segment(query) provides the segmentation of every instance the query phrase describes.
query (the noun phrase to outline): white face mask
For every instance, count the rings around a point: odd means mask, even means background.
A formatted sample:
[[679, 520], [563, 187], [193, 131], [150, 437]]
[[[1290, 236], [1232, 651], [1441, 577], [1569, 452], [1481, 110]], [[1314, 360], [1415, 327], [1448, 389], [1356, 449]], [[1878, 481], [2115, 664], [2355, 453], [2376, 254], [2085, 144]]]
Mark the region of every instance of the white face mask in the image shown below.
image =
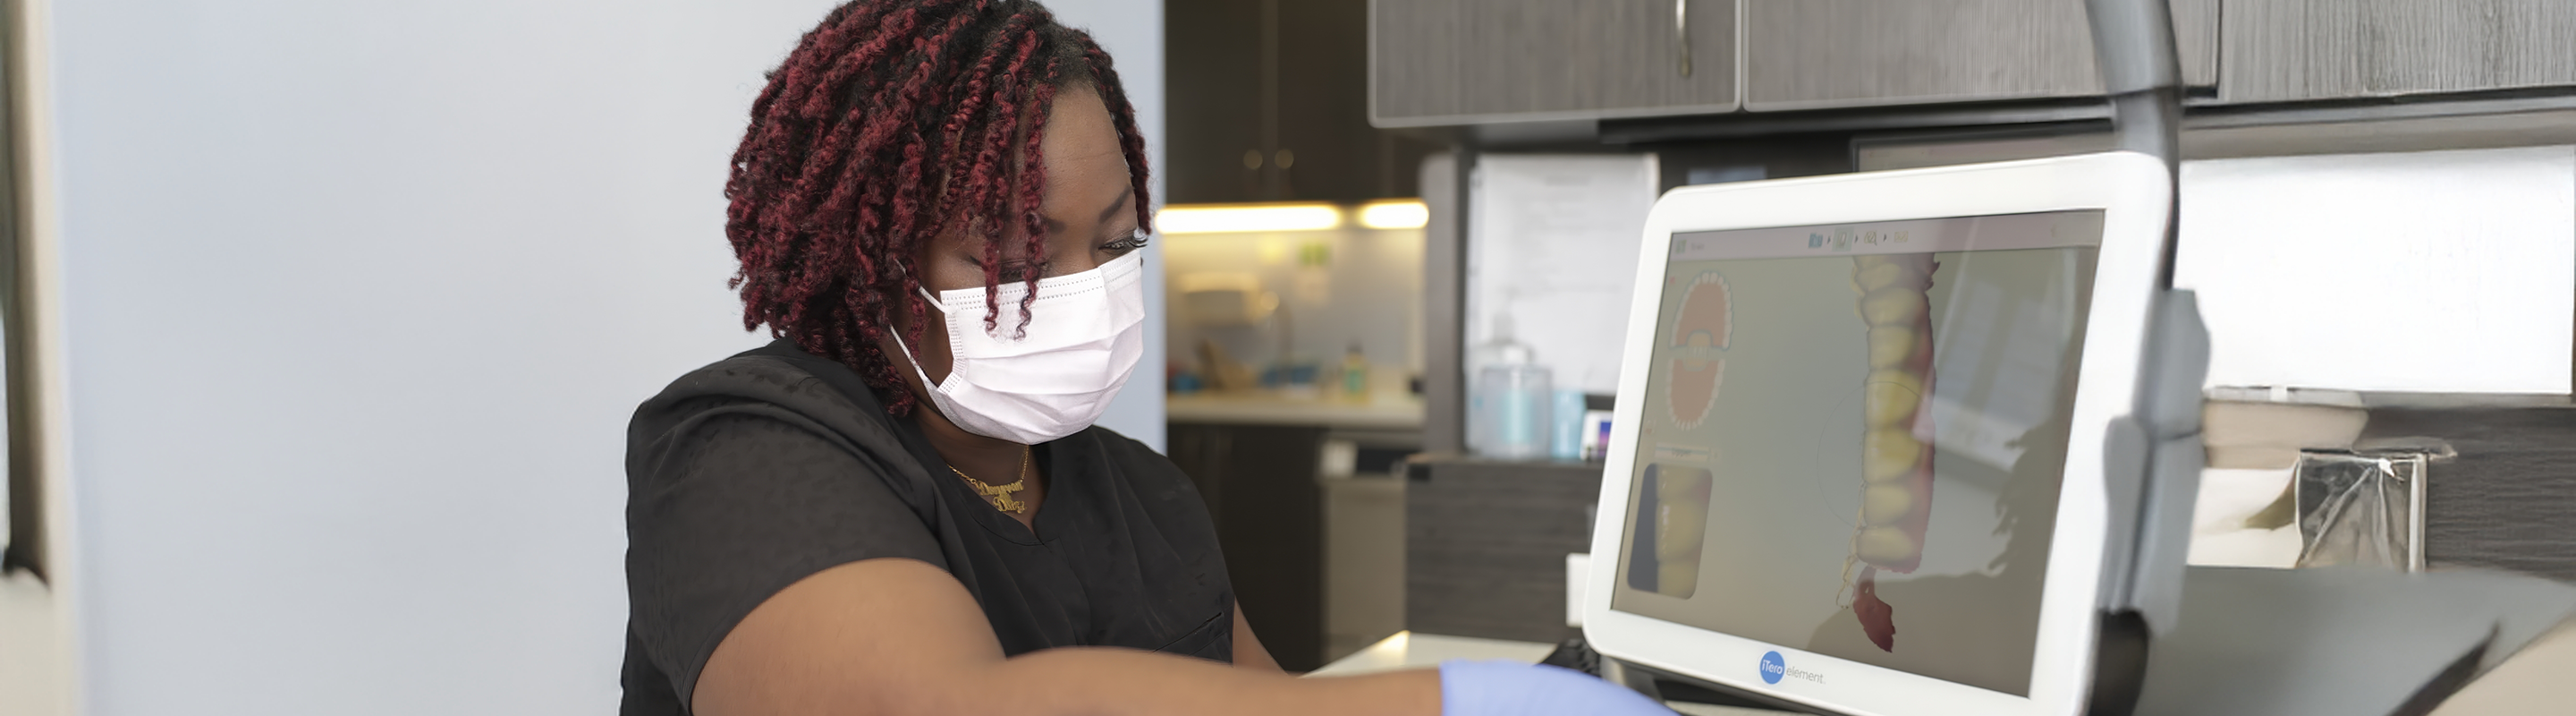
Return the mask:
[[1130, 376], [1143, 351], [1144, 296], [1141, 278], [1142, 252], [1132, 252], [1089, 271], [1039, 280], [1022, 337], [1019, 305], [1030, 289], [1023, 282], [998, 286], [995, 303], [1001, 307], [995, 331], [984, 331], [987, 302], [982, 287], [923, 294], [944, 317], [953, 361], [947, 380], [933, 384], [901, 338], [896, 340], [943, 415], [970, 433], [1026, 444], [1049, 442], [1079, 431], [1095, 422]]

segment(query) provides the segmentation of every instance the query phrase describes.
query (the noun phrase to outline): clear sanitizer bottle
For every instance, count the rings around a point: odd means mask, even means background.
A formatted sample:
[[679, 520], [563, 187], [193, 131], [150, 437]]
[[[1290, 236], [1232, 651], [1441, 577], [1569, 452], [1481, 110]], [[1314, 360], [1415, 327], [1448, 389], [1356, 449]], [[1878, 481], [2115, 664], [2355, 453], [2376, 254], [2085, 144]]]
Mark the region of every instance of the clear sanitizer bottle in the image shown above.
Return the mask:
[[1514, 339], [1509, 318], [1497, 317], [1491, 339], [1477, 347], [1470, 361], [1474, 371], [1468, 415], [1468, 438], [1470, 451], [1483, 456], [1506, 459], [1535, 459], [1547, 457], [1550, 447], [1551, 371], [1536, 362], [1534, 349]]

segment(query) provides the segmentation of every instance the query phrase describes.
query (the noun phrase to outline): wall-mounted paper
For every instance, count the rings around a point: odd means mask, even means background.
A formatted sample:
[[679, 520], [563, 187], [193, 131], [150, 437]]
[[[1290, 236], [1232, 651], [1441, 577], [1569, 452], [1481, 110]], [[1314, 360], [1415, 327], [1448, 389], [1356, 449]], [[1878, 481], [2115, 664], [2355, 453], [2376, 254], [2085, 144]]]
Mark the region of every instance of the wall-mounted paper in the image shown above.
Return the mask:
[[2211, 160], [2184, 164], [2176, 286], [2196, 290], [2213, 345], [2208, 386], [2279, 386], [2446, 393], [2569, 393], [2576, 318], [2576, 147], [2554, 147]]
[[1467, 268], [1467, 343], [1471, 348], [1492, 338], [1497, 316], [1509, 316], [1514, 338], [1535, 348], [1538, 361], [1552, 369], [1554, 385], [1599, 394], [1616, 393], [1620, 356], [1645, 219], [1658, 193], [1657, 161], [1655, 155], [1488, 155], [1480, 157], [1475, 168]]

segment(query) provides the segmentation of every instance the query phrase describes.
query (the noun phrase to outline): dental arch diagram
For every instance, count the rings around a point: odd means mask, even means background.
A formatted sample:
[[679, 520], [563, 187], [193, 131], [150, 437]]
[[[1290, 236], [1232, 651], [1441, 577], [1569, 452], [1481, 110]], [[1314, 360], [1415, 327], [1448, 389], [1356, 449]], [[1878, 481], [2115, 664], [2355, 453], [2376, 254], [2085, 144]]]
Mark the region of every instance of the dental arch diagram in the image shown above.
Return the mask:
[[1861, 505], [1836, 602], [1851, 607], [1870, 641], [1884, 651], [1895, 650], [1894, 608], [1876, 595], [1877, 572], [1910, 573], [1920, 565], [1929, 521], [1933, 483], [1932, 427], [1926, 407], [1932, 391], [1933, 336], [1928, 293], [1939, 266], [1931, 254], [1867, 254], [1853, 257], [1853, 287], [1861, 297], [1857, 308], [1868, 332], [1869, 369], [1863, 388], [1862, 472]]

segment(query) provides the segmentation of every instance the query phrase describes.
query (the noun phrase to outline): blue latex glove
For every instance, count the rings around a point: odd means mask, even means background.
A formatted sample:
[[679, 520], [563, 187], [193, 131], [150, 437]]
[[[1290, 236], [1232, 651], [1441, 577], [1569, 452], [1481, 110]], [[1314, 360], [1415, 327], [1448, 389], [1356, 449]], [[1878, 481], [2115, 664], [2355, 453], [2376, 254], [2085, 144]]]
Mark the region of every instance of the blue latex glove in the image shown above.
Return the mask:
[[1675, 716], [1672, 710], [1634, 691], [1583, 673], [1558, 667], [1499, 660], [1450, 660], [1440, 664], [1443, 716]]

